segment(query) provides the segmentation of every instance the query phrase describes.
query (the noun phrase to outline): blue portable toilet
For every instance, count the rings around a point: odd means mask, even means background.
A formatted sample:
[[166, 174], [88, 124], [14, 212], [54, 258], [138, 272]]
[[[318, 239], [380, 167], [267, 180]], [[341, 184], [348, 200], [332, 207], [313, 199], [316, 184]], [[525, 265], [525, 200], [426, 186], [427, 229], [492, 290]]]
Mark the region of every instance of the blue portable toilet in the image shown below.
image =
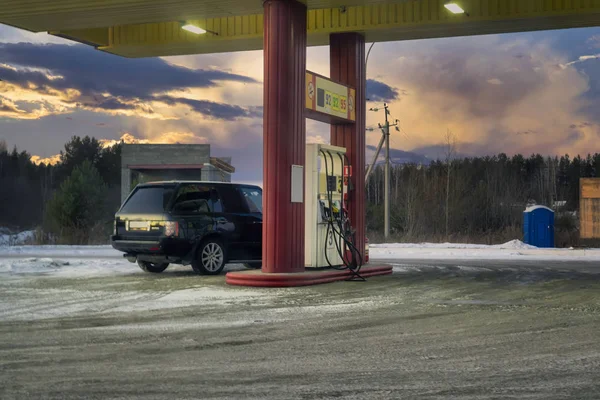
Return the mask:
[[537, 206], [528, 207], [524, 212], [524, 220], [523, 224], [524, 238], [524, 242], [537, 247], [548, 248], [554, 248], [554, 211], [549, 208], [544, 206], [536, 205]]

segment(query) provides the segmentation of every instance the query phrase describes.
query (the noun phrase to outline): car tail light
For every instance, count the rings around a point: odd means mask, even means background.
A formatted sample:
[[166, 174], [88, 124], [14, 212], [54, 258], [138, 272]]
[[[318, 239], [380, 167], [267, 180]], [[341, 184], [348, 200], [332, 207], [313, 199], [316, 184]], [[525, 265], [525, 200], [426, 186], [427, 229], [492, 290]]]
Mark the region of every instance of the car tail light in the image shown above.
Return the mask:
[[179, 234], [179, 226], [178, 222], [174, 221], [167, 221], [165, 224], [164, 232], [165, 236], [178, 236]]

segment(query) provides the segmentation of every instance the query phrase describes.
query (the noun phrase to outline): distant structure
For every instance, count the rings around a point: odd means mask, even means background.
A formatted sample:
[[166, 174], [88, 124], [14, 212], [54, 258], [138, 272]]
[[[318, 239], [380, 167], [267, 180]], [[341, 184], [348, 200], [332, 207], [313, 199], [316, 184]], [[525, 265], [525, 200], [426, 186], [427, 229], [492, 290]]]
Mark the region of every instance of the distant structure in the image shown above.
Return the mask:
[[196, 180], [230, 182], [231, 174], [235, 172], [235, 168], [231, 164], [231, 157], [210, 157], [210, 144], [124, 144], [122, 148], [121, 163], [121, 201], [124, 201], [135, 185], [144, 182], [167, 180]]
[[600, 178], [580, 178], [580, 237], [583, 239], [600, 239]]

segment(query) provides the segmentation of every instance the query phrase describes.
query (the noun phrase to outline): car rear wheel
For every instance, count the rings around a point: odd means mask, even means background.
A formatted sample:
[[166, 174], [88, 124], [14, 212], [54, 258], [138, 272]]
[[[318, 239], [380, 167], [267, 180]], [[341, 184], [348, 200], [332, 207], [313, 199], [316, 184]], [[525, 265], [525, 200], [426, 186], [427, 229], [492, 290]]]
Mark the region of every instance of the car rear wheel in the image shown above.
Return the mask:
[[139, 267], [144, 271], [146, 272], [153, 273], [161, 273], [170, 265], [167, 263], [153, 263], [151, 262], [138, 260], [137, 262]]
[[209, 239], [201, 244], [198, 250], [196, 258], [192, 263], [192, 268], [196, 273], [206, 275], [217, 275], [221, 273], [225, 265], [225, 249], [223, 245], [219, 240], [213, 239]]

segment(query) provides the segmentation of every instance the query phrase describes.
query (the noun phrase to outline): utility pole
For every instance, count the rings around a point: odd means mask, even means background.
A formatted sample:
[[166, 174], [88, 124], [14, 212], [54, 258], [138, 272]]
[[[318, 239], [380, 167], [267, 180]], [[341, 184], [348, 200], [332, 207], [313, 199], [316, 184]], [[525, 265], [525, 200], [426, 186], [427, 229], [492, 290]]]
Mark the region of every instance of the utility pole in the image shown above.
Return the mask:
[[[378, 125], [382, 132], [382, 136], [374, 156], [373, 161], [368, 167], [365, 178], [365, 184], [367, 184], [369, 176], [376, 162], [384, 142], [386, 143], [385, 164], [385, 175], [384, 182], [385, 186], [384, 191], [384, 235], [385, 239], [389, 239], [390, 229], [390, 160], [389, 153], [390, 147], [389, 143], [390, 139], [390, 126], [395, 126], [397, 131], [399, 131], [398, 124], [398, 120], [396, 120], [395, 124], [390, 125], [388, 118], [389, 114], [388, 104], [384, 103], [385, 119], [385, 123], [383, 127], [379, 123]], [[365, 62], [365, 75], [369, 56], [372, 48], [375, 43], [373, 42], [368, 50]], [[370, 111], [379, 111], [379, 108], [371, 108]]]
[[[390, 115], [389, 106], [384, 102], [385, 121], [384, 125], [378, 124], [382, 132], [382, 136], [372, 162], [368, 167], [365, 179], [366, 182], [376, 162], [383, 144], [385, 142], [386, 146], [385, 159], [384, 182], [384, 237], [388, 240], [390, 233], [390, 159], [389, 155], [390, 147], [389, 140], [390, 142], [390, 127], [394, 126], [398, 132], [399, 130], [398, 126], [399, 124], [397, 119], [394, 124], [390, 124], [388, 116]], [[379, 108], [371, 108], [370, 111], [379, 111]]]
[[389, 142], [390, 138], [390, 134], [389, 130], [390, 126], [388, 119], [389, 110], [387, 104], [384, 105], [385, 115], [385, 126], [384, 124], [386, 139], [385, 169], [385, 175], [384, 182], [385, 186], [384, 191], [384, 219], [385, 217], [384, 226], [384, 235], [385, 239], [389, 239], [390, 229], [390, 161], [389, 154], [390, 146]]

